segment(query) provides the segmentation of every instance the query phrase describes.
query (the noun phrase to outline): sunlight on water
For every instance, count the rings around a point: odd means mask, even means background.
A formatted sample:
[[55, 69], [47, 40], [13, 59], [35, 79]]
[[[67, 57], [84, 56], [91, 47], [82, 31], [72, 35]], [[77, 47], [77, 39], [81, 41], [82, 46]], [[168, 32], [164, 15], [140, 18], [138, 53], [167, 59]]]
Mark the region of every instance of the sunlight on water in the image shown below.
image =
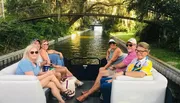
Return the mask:
[[94, 35], [102, 35], [103, 27], [101, 26], [95, 26], [94, 29]]
[[107, 50], [109, 46], [108, 43], [109, 37], [104, 37], [102, 34], [102, 27], [98, 26], [96, 26], [94, 31], [89, 31], [84, 33], [80, 35], [76, 34], [72, 34], [70, 39], [67, 39], [56, 44], [54, 49], [62, 52], [64, 56], [64, 57], [68, 58], [81, 57], [95, 57], [100, 58], [100, 59], [105, 57], [106, 53]]

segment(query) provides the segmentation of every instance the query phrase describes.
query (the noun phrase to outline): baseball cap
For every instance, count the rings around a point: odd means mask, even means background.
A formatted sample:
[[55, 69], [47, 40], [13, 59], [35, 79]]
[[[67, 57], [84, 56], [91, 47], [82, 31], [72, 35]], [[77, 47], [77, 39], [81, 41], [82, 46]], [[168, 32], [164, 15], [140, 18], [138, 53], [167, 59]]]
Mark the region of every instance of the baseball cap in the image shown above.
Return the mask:
[[116, 43], [114, 39], [110, 39], [109, 42], [110, 43]]
[[127, 41], [134, 44], [137, 44], [137, 42], [135, 38], [131, 38]]

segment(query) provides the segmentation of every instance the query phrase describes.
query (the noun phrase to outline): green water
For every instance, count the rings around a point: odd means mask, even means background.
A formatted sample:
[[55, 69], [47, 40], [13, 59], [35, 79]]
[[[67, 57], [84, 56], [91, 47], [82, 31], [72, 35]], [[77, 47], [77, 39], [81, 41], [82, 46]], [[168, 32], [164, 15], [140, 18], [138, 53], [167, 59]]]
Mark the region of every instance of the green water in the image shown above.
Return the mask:
[[96, 31], [89, 31], [79, 35], [80, 34], [73, 35], [68, 39], [55, 44], [54, 47], [55, 50], [60, 51], [63, 53], [64, 57], [68, 58], [81, 57], [95, 57], [100, 58], [100, 59], [105, 57], [106, 56], [106, 52], [109, 46], [108, 43], [109, 37], [106, 36], [106, 37], [101, 34], [103, 33]]

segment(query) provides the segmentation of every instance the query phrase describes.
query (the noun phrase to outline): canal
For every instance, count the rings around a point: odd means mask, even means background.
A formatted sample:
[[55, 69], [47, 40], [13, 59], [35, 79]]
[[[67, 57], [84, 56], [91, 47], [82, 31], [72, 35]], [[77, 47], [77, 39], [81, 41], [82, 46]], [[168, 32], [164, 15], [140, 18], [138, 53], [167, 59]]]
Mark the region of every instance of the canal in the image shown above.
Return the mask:
[[84, 32], [84, 33], [80, 35], [81, 34], [74, 34], [68, 39], [55, 44], [53, 48], [58, 51], [61, 51], [63, 53], [64, 57], [68, 58], [81, 57], [96, 57], [100, 58], [100, 59], [105, 57], [106, 53], [107, 50], [109, 46], [108, 43], [109, 37], [105, 36], [102, 35], [102, 27], [95, 27], [97, 28], [93, 31]]

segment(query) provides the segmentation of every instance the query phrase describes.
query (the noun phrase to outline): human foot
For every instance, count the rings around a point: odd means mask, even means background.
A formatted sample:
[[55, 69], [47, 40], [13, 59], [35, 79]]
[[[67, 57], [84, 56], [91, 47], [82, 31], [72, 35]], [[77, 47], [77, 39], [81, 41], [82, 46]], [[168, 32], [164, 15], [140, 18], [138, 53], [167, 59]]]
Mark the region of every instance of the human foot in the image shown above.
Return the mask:
[[88, 96], [84, 94], [85, 95], [82, 95], [76, 98], [76, 99], [78, 102], [82, 102], [86, 100], [88, 97]]
[[83, 91], [81, 92], [83, 95], [89, 91], [90, 90], [85, 90], [87, 91]]

